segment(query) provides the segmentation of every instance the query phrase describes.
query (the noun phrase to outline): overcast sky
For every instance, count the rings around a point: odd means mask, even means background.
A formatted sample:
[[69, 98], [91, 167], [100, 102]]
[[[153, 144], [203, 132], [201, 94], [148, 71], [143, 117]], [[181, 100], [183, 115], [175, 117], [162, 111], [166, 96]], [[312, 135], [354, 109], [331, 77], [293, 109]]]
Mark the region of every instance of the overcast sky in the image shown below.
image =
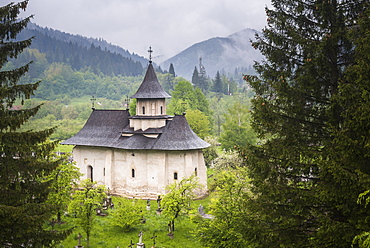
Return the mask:
[[38, 25], [63, 31], [68, 33], [97, 38], [102, 38], [111, 43], [117, 45], [137, 54], [148, 57], [147, 48], [152, 45], [153, 53], [153, 60], [159, 62], [165, 58], [172, 57], [195, 43], [203, 41], [213, 37], [224, 37], [246, 28], [261, 30], [266, 24], [265, 6], [270, 4], [270, 0], [30, 0], [26, 13], [35, 15], [33, 21]]

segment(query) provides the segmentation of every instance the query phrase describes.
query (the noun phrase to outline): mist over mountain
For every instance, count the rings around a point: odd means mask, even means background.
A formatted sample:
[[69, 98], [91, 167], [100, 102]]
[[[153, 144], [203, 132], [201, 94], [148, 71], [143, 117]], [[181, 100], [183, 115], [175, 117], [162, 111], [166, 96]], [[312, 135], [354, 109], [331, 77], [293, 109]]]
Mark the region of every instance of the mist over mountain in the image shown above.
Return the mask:
[[224, 74], [234, 74], [236, 68], [242, 68], [242, 70], [250, 70], [254, 63], [254, 61], [259, 61], [263, 58], [259, 51], [255, 50], [251, 45], [250, 40], [254, 40], [255, 35], [258, 31], [251, 29], [245, 29], [226, 37], [216, 37], [195, 44], [186, 49], [173, 57], [168, 59], [160, 64], [163, 69], [167, 69], [172, 62], [174, 66], [176, 74], [189, 80], [191, 79], [195, 66], [199, 69], [199, 61], [202, 57], [202, 63], [205, 68], [208, 75], [213, 78], [218, 71]]
[[[116, 45], [109, 43], [103, 39], [90, 38], [79, 35], [74, 35], [46, 27], [41, 27], [31, 22], [18, 38], [27, 38], [31, 36], [36, 36], [30, 48], [38, 49], [41, 53], [45, 53], [49, 63], [60, 62], [71, 65], [73, 69], [79, 70], [85, 67], [91, 68], [94, 73], [103, 73], [107, 75], [118, 75], [131, 76], [140, 75], [148, 63], [148, 59], [145, 58]], [[195, 67], [199, 68], [200, 58], [208, 76], [214, 78], [217, 71], [231, 77], [238, 75], [251, 73], [254, 62], [262, 60], [262, 55], [251, 46], [250, 40], [253, 40], [257, 31], [252, 29], [245, 29], [225, 37], [215, 37], [195, 44], [176, 55], [164, 61], [160, 65], [163, 70], [168, 70], [171, 63], [174, 65], [176, 75], [191, 80], [192, 75]]]
[[[55, 39], [63, 42], [72, 43], [85, 48], [90, 48], [93, 43], [95, 47], [99, 47], [103, 50], [107, 50], [113, 53], [119, 54], [127, 58], [131, 58], [132, 60], [140, 62], [144, 68], [148, 63], [148, 59], [134, 53], [131, 53], [120, 46], [114, 45], [108, 42], [101, 38], [97, 39], [97, 38], [86, 37], [79, 35], [75, 35], [46, 27], [41, 27], [34, 23], [29, 23], [26, 30], [34, 30], [42, 34]], [[37, 34], [34, 43], [37, 42]]]

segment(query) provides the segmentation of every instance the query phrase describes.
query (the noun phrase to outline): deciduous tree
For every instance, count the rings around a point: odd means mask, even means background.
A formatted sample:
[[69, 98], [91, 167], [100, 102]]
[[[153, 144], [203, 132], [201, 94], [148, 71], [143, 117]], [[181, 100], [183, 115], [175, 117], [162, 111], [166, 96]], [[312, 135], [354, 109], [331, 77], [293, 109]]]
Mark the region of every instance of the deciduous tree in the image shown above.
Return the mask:
[[72, 214], [75, 218], [74, 220], [76, 225], [82, 228], [86, 234], [87, 242], [87, 247], [89, 247], [90, 236], [94, 226], [96, 217], [96, 209], [102, 207], [103, 201], [106, 196], [105, 189], [104, 185], [99, 185], [98, 186], [96, 182], [92, 182], [89, 178], [81, 182], [80, 189], [77, 189], [73, 194], [73, 198], [68, 208], [70, 214]]
[[118, 204], [115, 204], [115, 208], [111, 215], [111, 224], [122, 228], [126, 231], [129, 231], [134, 225], [139, 224], [142, 219], [142, 210], [136, 201], [133, 202], [132, 200], [128, 199], [124, 198], [126, 199], [119, 199], [119, 200]]
[[69, 204], [71, 200], [71, 195], [74, 188], [78, 185], [77, 181], [82, 174], [80, 173], [78, 168], [71, 163], [65, 155], [63, 161], [49, 177], [49, 180], [54, 180], [50, 188], [50, 193], [48, 197], [48, 203], [56, 205], [57, 209], [57, 222], [61, 224], [61, 218], [62, 214], [66, 211]]
[[240, 101], [236, 101], [232, 107], [228, 109], [228, 113], [225, 116], [225, 122], [226, 123], [222, 124], [223, 130], [219, 139], [221, 144], [222, 148], [226, 150], [230, 150], [234, 149], [238, 146], [245, 146], [249, 144], [255, 144], [256, 140], [255, 132], [253, 130], [251, 126], [250, 113], [250, 108], [248, 104], [244, 104]]
[[181, 179], [179, 182], [175, 182], [167, 187], [168, 193], [164, 196], [162, 201], [162, 205], [164, 209], [163, 211], [163, 215], [169, 217], [170, 221], [169, 227], [172, 234], [175, 229], [175, 220], [182, 215], [186, 215], [190, 209], [191, 203], [196, 196], [196, 188], [200, 187], [194, 174], [192, 177], [186, 178]]

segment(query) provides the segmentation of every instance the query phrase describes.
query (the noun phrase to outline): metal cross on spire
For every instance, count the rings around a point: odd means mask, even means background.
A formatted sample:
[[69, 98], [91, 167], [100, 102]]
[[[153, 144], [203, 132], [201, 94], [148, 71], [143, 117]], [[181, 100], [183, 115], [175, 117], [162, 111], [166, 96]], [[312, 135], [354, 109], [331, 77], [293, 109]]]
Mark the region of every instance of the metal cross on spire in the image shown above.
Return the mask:
[[152, 56], [151, 55], [153, 51], [150, 45], [148, 52], [149, 52], [149, 63], [152, 63]]
[[97, 100], [93, 95], [91, 99], [90, 99], [92, 103], [92, 109], [95, 110], [95, 101]]

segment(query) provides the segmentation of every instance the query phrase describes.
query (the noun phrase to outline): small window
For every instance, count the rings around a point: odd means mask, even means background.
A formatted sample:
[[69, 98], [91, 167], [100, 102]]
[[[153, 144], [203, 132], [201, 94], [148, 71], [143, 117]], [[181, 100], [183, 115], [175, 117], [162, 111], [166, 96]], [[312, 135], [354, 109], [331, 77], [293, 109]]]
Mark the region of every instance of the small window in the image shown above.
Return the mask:
[[105, 176], [105, 168], [103, 168], [103, 176]]
[[163, 106], [161, 106], [160, 109], [160, 114], [163, 115]]
[[145, 115], [145, 106], [143, 106], [142, 109], [142, 114]]
[[196, 167], [194, 172], [195, 176], [197, 176], [197, 169]]
[[174, 180], [177, 180], [178, 178], [178, 173], [176, 171], [174, 174]]
[[131, 173], [132, 171], [132, 178], [135, 178], [135, 169], [132, 169]]
[[90, 165], [88, 165], [87, 168], [87, 179], [91, 179], [89, 180], [93, 181], [93, 167]]

